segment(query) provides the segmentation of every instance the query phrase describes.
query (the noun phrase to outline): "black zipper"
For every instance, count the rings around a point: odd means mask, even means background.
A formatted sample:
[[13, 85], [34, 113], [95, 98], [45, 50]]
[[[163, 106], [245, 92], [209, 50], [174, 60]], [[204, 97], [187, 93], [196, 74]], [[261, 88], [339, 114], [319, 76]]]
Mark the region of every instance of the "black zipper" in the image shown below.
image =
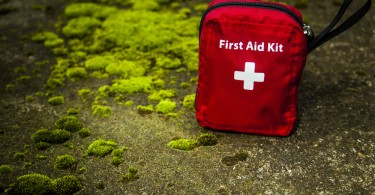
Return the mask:
[[304, 27], [304, 23], [302, 21], [299, 17], [299, 16], [289, 9], [281, 5], [277, 4], [268, 3], [262, 2], [225, 2], [221, 3], [215, 4], [210, 7], [203, 13], [202, 18], [200, 24], [199, 33], [199, 37], [200, 37], [202, 26], [205, 18], [208, 13], [213, 10], [221, 7], [228, 6], [233, 6], [252, 7], [263, 8], [276, 10], [279, 11], [286, 13], [292, 17], [301, 27], [302, 28]]

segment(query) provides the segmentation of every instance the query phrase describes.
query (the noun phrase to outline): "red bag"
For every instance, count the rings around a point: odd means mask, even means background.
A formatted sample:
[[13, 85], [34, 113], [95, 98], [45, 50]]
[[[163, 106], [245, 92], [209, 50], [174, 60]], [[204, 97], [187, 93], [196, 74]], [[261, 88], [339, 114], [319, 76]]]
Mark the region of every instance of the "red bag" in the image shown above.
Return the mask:
[[[278, 136], [287, 136], [293, 128], [297, 117], [297, 93], [301, 78], [302, 72], [306, 62], [307, 54], [315, 48], [348, 28], [361, 18], [368, 10], [362, 10], [363, 14], [354, 18], [348, 27], [339, 27], [341, 32], [330, 31], [338, 22], [334, 21], [326, 30], [315, 39], [309, 26], [304, 25], [300, 12], [293, 7], [281, 4], [251, 0], [232, 1], [228, 0], [213, 0], [202, 17], [200, 30], [199, 65], [198, 87], [196, 98], [196, 114], [197, 120], [201, 126], [218, 130]], [[345, 6], [352, 1], [345, 1], [342, 9], [346, 10]], [[365, 5], [370, 7], [371, 0]], [[339, 11], [338, 20], [342, 16]]]

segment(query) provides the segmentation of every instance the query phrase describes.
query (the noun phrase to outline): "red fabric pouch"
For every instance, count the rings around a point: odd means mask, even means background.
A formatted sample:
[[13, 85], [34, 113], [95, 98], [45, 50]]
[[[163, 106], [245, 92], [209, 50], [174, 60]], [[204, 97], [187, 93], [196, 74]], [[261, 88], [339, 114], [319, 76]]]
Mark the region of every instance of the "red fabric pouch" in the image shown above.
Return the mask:
[[213, 0], [201, 19], [200, 34], [198, 87], [196, 98], [196, 113], [197, 121], [201, 126], [217, 130], [276, 136], [288, 136], [293, 129], [297, 116], [297, 93], [309, 49], [308, 40], [314, 38], [308, 26], [304, 25], [300, 12], [293, 7], [275, 3], [252, 0], [233, 1], [229, 0]]

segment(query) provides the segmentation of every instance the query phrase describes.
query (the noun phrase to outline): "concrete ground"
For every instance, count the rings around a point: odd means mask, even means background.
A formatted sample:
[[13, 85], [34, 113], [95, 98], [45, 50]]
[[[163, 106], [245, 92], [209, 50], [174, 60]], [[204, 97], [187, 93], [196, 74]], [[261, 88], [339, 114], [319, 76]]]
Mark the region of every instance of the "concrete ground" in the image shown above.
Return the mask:
[[[14, 67], [25, 66], [27, 71], [32, 71], [35, 62], [47, 59], [55, 61], [53, 53], [42, 45], [30, 41], [30, 35], [40, 30], [53, 30], [58, 17], [62, 14], [67, 1], [29, 0], [0, 0], [0, 145], [0, 165], [10, 165], [14, 171], [7, 175], [0, 175], [0, 182], [7, 187], [19, 176], [30, 173], [41, 173], [53, 178], [69, 174], [75, 175], [82, 179], [84, 188], [76, 194], [375, 194], [375, 122], [375, 13], [374, 9], [361, 21], [351, 29], [311, 53], [305, 68], [299, 92], [299, 115], [297, 124], [293, 133], [285, 138], [214, 132], [218, 139], [218, 145], [199, 147], [191, 151], [181, 151], [168, 148], [167, 143], [176, 137], [193, 139], [203, 132], [210, 132], [199, 127], [192, 112], [186, 112], [177, 119], [168, 119], [156, 113], [145, 116], [138, 114], [135, 108], [126, 108], [112, 103], [113, 113], [109, 118], [99, 118], [91, 115], [90, 104], [81, 102], [72, 91], [87, 86], [103, 84], [93, 79], [69, 84], [60, 90], [68, 100], [63, 106], [53, 107], [47, 104], [46, 98], [40, 98], [30, 103], [25, 101], [25, 96], [43, 90], [43, 86], [50, 73], [49, 67], [42, 67], [34, 78], [26, 83], [16, 82], [17, 74]], [[54, 120], [65, 113], [67, 109], [78, 105], [82, 108], [79, 117], [84, 125], [92, 129], [92, 135], [83, 140], [76, 135], [65, 145], [55, 145], [45, 151], [36, 150], [30, 136], [39, 128], [53, 126]], [[119, 145], [129, 147], [124, 154], [125, 162], [118, 166], [111, 165], [109, 156], [101, 159], [82, 156], [88, 145], [98, 138], [115, 140]], [[320, 32], [332, 19], [339, 8], [330, 1], [311, 1], [307, 9], [302, 10], [315, 32]], [[78, 169], [62, 171], [52, 169], [55, 156], [68, 153], [78, 158]], [[140, 179], [129, 183], [119, 182], [121, 175], [126, 173], [130, 164], [138, 168]], [[13, 155], [17, 152], [28, 150], [24, 161], [14, 160]], [[239, 153], [245, 153], [249, 156], [244, 160], [227, 161]], [[38, 153], [49, 157], [43, 161], [35, 158]], [[5, 89], [9, 83], [16, 83], [13, 90]], [[354, 11], [361, 1], [357, 1], [350, 11]], [[194, 93], [195, 85], [185, 93]], [[77, 171], [83, 167], [88, 169], [83, 173]], [[26, 166], [28, 161], [32, 165]]]

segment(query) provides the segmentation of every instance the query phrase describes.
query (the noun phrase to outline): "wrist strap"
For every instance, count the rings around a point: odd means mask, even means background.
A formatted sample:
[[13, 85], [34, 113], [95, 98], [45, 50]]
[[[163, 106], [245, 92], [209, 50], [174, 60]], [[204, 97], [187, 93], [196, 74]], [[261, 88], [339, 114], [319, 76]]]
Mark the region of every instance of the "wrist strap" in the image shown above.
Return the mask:
[[315, 49], [329, 40], [340, 34], [348, 29], [360, 20], [369, 10], [371, 6], [371, 1], [373, 0], [367, 0], [367, 2], [356, 12], [347, 19], [339, 26], [337, 28], [333, 29], [337, 24], [340, 20], [350, 5], [353, 1], [354, 0], [344, 0], [343, 4], [341, 5], [340, 9], [335, 17], [329, 25], [316, 37], [310, 42], [308, 44], [308, 51], [309, 53]]

